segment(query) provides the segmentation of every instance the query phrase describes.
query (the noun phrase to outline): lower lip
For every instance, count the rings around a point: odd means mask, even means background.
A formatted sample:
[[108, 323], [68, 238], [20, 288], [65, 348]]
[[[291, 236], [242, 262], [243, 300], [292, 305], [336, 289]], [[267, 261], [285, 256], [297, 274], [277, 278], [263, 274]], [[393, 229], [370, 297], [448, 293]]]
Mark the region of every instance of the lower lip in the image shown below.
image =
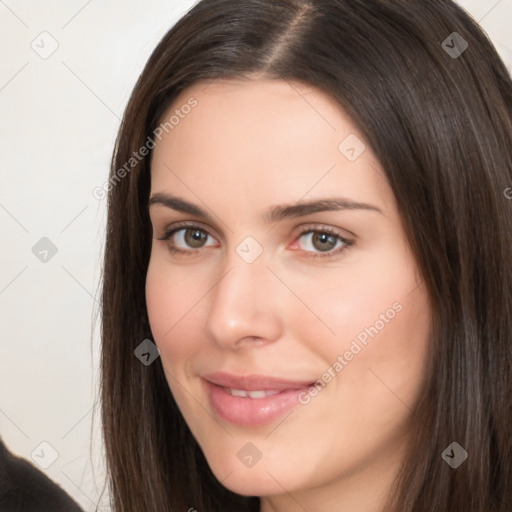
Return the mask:
[[292, 409], [299, 403], [298, 396], [301, 392], [307, 391], [307, 387], [299, 389], [285, 390], [276, 395], [256, 399], [239, 397], [233, 396], [222, 387], [205, 380], [206, 385], [211, 404], [218, 415], [223, 419], [234, 424], [244, 426], [255, 426], [269, 424], [276, 420]]

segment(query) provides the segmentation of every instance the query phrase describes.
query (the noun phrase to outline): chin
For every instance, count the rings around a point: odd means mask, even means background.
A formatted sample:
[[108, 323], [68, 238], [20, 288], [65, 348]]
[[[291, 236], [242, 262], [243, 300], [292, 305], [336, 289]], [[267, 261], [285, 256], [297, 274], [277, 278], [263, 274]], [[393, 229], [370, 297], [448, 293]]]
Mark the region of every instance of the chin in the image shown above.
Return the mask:
[[[268, 468], [268, 466], [264, 465], [263, 460], [259, 461], [255, 466], [248, 468], [237, 460], [234, 464], [231, 459], [228, 464], [219, 464], [209, 465], [215, 477], [224, 487], [233, 492], [242, 496], [261, 496], [279, 494], [283, 492], [282, 487], [276, 482], [279, 473], [279, 469]], [[274, 480], [271, 475], [277, 478]]]
[[261, 478], [255, 477], [249, 470], [245, 475], [233, 472], [229, 477], [224, 479], [224, 481], [219, 480], [224, 487], [233, 492], [239, 495], [248, 497], [253, 496], [267, 496], [281, 494], [283, 490], [270, 476], [268, 473], [261, 474]]

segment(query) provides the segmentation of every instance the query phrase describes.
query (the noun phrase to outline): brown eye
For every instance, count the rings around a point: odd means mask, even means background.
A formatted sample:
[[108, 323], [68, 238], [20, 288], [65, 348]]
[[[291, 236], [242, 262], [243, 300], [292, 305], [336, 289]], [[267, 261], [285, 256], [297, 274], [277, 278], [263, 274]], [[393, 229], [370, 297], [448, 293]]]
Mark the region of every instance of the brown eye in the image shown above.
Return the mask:
[[215, 244], [215, 239], [206, 231], [198, 226], [192, 225], [187, 225], [183, 226], [175, 227], [166, 231], [163, 237], [158, 239], [160, 240], [168, 242], [169, 250], [176, 253], [194, 253], [201, 249]]
[[337, 241], [337, 237], [329, 233], [315, 232], [312, 237], [311, 244], [318, 250], [322, 252], [332, 250], [336, 245]]
[[184, 240], [187, 245], [192, 248], [201, 248], [204, 244], [208, 236], [204, 231], [194, 228], [189, 228], [185, 230]]
[[302, 232], [298, 238], [299, 242], [298, 246], [303, 249], [306, 256], [314, 258], [327, 257], [325, 258], [339, 256], [349, 247], [354, 243], [353, 240], [346, 239], [340, 234], [329, 229], [322, 229], [307, 229]]

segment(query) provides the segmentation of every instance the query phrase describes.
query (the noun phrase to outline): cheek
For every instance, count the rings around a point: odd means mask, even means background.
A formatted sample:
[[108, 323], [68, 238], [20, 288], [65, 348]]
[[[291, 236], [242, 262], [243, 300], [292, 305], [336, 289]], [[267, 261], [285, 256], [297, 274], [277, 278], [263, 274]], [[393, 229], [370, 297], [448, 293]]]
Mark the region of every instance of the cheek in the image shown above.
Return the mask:
[[341, 347], [362, 332], [362, 338], [366, 328], [371, 326], [380, 319], [380, 315], [391, 309], [390, 316], [394, 315], [393, 304], [398, 301], [402, 303], [409, 293], [416, 287], [414, 263], [397, 237], [398, 242], [384, 238], [370, 247], [364, 246], [356, 251], [348, 252], [346, 258], [337, 266], [316, 269], [312, 272], [302, 273], [294, 271], [288, 275], [284, 274], [286, 282], [294, 283], [293, 289], [315, 315], [317, 319], [302, 308], [302, 314], [306, 313], [324, 337]]
[[[383, 418], [389, 417], [388, 412], [400, 413], [405, 404], [412, 405], [424, 379], [429, 338], [431, 313], [427, 290], [416, 278], [416, 269], [404, 248], [404, 251], [379, 252], [379, 259], [365, 262], [361, 269], [343, 273], [343, 278], [331, 283], [328, 287], [322, 286], [322, 293], [315, 293], [310, 285], [309, 299], [324, 321], [336, 334], [327, 336], [325, 344], [316, 344], [315, 349], [327, 363], [323, 374], [329, 383], [330, 392], [321, 394], [335, 401], [341, 399], [348, 410], [359, 411], [352, 417], [373, 418], [378, 409]], [[313, 327], [307, 327], [312, 344], [315, 339]]]
[[[307, 338], [314, 344], [316, 350], [330, 356], [325, 360], [331, 360], [334, 354], [334, 361], [337, 356], [354, 347], [354, 339], [363, 348], [370, 343], [373, 338], [383, 338], [401, 323], [400, 319], [408, 315], [404, 311], [404, 298], [413, 287], [408, 281], [399, 282], [400, 278], [391, 279], [387, 276], [374, 275], [368, 270], [363, 277], [357, 276], [356, 272], [343, 274], [343, 279], [333, 280], [318, 287], [316, 292], [311, 284], [304, 287], [304, 301], [316, 315], [314, 316], [300, 308], [295, 311], [296, 324], [310, 333]], [[304, 338], [297, 333], [298, 339]], [[321, 334], [322, 343], [318, 342]]]
[[[298, 443], [308, 447], [304, 449], [312, 457], [324, 452], [325, 460], [332, 460], [324, 470], [335, 472], [344, 465], [340, 461], [365, 461], [369, 463], [376, 453], [397, 448], [400, 440], [407, 431], [411, 413], [424, 379], [430, 320], [430, 314], [426, 293], [419, 289], [410, 294], [405, 288], [402, 294], [398, 294], [401, 306], [388, 313], [387, 323], [379, 318], [394, 302], [390, 296], [383, 293], [380, 301], [376, 298], [365, 308], [351, 310], [353, 317], [345, 317], [337, 324], [340, 331], [344, 327], [352, 334], [342, 335], [323, 357], [330, 362], [319, 377], [319, 391], [301, 411], [309, 423], [308, 432], [322, 431], [323, 435], [308, 446], [305, 439]], [[344, 441], [334, 447], [329, 440], [336, 438]], [[287, 455], [294, 461], [294, 446]]]
[[[195, 309], [204, 293], [204, 281], [201, 285], [201, 277], [191, 273], [165, 263], [162, 257], [156, 257], [150, 261], [146, 278], [146, 299], [147, 309], [150, 326], [154, 339], [163, 356], [164, 367], [167, 361], [173, 361], [187, 355], [193, 348], [194, 335], [184, 339], [182, 329], [193, 315]], [[180, 343], [181, 339], [187, 342]]]
[[[403, 295], [394, 304], [394, 308], [385, 300], [373, 315], [368, 317], [362, 328], [358, 326], [359, 331], [344, 345], [344, 351], [338, 353], [344, 355], [345, 363], [336, 384], [338, 392], [344, 404], [344, 409], [352, 411], [351, 417], [360, 421], [366, 419], [368, 425], [380, 424], [384, 432], [392, 423], [399, 424], [404, 421], [413, 407], [424, 380], [426, 366], [430, 326], [430, 311], [426, 291], [417, 288], [413, 293]], [[357, 330], [355, 326], [353, 332]]]

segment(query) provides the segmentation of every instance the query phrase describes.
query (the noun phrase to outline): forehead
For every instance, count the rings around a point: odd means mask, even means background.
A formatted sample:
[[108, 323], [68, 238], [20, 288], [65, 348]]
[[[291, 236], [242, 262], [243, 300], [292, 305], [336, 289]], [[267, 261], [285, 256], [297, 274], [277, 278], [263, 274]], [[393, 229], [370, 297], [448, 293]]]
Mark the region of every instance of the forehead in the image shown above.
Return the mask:
[[[199, 83], [183, 91], [162, 118], [163, 123], [174, 115], [173, 122], [155, 146], [152, 162], [152, 192], [170, 191], [190, 198], [194, 195], [213, 197], [220, 201], [229, 199], [235, 207], [236, 197], [245, 198], [245, 208], [274, 202], [295, 201], [309, 194], [313, 197], [331, 196], [335, 193], [363, 201], [378, 198], [382, 209], [389, 208], [392, 198], [379, 163], [357, 127], [334, 100], [320, 90], [311, 86], [279, 80], [253, 80], [249, 81], [215, 81], [211, 83]], [[361, 155], [354, 160], [345, 154], [347, 140]]]

